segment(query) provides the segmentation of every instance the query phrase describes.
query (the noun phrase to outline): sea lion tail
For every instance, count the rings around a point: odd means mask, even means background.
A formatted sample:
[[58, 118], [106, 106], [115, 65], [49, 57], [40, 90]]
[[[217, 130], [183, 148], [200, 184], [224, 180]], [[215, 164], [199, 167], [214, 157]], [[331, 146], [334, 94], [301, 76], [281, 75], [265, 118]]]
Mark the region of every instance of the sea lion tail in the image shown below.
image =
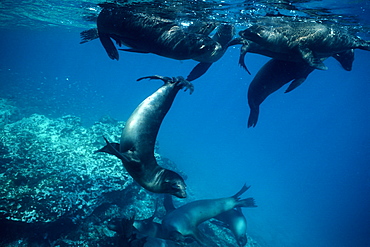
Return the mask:
[[233, 196], [232, 197], [236, 199], [239, 199], [240, 196], [247, 191], [250, 187], [251, 186], [246, 186], [246, 184], [244, 184], [240, 191], [239, 191]]
[[248, 128], [251, 127], [255, 127], [257, 123], [259, 114], [259, 107], [254, 107], [250, 109], [250, 112], [248, 120]]
[[175, 77], [168, 77], [156, 75], [153, 76], [149, 76], [138, 78], [137, 81], [140, 81], [144, 79], [157, 79], [162, 80], [165, 84], [168, 83], [174, 83], [178, 85], [182, 88], [185, 88], [184, 91], [190, 90], [190, 94], [192, 94], [194, 90], [194, 88], [193, 84], [189, 81], [185, 79], [181, 76]]
[[255, 203], [255, 199], [253, 198], [245, 198], [247, 199], [243, 199], [239, 201], [238, 200], [236, 207], [257, 207], [257, 205]]
[[80, 44], [82, 44], [93, 40], [99, 38], [98, 31], [97, 27], [92, 29], [86, 30], [80, 33], [80, 36], [82, 40], [81, 40]]

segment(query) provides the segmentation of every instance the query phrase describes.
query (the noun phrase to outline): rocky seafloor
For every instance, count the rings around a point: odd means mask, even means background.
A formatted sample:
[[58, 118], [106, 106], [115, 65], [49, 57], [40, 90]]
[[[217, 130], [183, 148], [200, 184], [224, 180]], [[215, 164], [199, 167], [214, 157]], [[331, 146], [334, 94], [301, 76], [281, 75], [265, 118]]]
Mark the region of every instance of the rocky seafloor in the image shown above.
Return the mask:
[[[108, 117], [103, 117], [90, 127], [82, 126], [80, 117], [69, 116], [53, 119], [38, 114], [24, 115], [11, 101], [0, 98], [0, 246], [123, 246], [117, 233], [109, 229], [109, 222], [118, 218], [130, 218], [133, 214], [137, 220], [149, 218], [153, 215], [156, 207], [156, 202], [159, 201], [155, 221], [159, 222], [165, 211], [162, 204], [162, 196], [148, 192], [143, 189], [135, 183], [122, 166], [121, 161], [114, 156], [100, 153], [93, 153], [104, 145], [103, 136], [116, 143], [125, 124]], [[209, 237], [222, 247], [237, 246], [236, 242], [232, 234], [228, 229], [206, 222], [202, 226]], [[186, 177], [176, 166], [173, 162], [159, 154], [157, 144], [156, 155], [159, 165], [175, 171]], [[249, 238], [248, 247], [259, 246], [256, 242]], [[198, 246], [194, 241], [187, 246]], [[190, 187], [190, 200], [194, 200]], [[168, 246], [164, 243], [157, 246]]]

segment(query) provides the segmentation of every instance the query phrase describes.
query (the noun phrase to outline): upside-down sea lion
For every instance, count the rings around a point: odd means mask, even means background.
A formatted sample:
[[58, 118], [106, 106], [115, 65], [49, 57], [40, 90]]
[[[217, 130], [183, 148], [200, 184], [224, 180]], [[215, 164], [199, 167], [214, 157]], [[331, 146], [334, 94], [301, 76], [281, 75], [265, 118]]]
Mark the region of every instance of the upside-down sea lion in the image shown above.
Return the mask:
[[[248, 91], [248, 102], [250, 109], [250, 113], [248, 121], [248, 127], [255, 127], [259, 114], [259, 106], [268, 96], [279, 89], [284, 85], [292, 81], [286, 91], [286, 93], [291, 91], [303, 83], [314, 68], [304, 63], [285, 61], [277, 59], [271, 59], [260, 69], [250, 84]], [[353, 49], [347, 51], [332, 55], [342, 66], [347, 71], [351, 70], [354, 57]], [[325, 61], [325, 58], [321, 59]]]
[[294, 60], [299, 59], [303, 62], [316, 69], [326, 70], [328, 68], [322, 63], [322, 58], [326, 58], [352, 49], [357, 49], [370, 50], [370, 41], [365, 41], [358, 37], [350, 34], [347, 30], [342, 27], [335, 25], [328, 25], [312, 22], [290, 22], [292, 23], [281, 24], [276, 26], [258, 25], [253, 25], [245, 30], [238, 33], [243, 38], [254, 42], [270, 53], [286, 54], [287, 57], [292, 57]]
[[134, 111], [127, 121], [122, 133], [120, 143], [110, 143], [106, 140], [106, 146], [95, 152], [105, 152], [114, 155], [121, 160], [128, 173], [132, 176], [134, 180], [147, 190], [156, 193], [168, 193], [181, 198], [186, 198], [186, 186], [182, 177], [173, 171], [163, 168], [158, 165], [154, 155], [154, 150], [156, 138], [161, 124], [165, 116], [169, 110], [179, 90], [183, 88], [193, 90], [192, 84], [181, 77], [173, 78], [158, 76], [147, 76], [137, 80], [148, 79], [159, 79], [164, 81], [164, 85], [151, 95], [144, 100]]
[[224, 223], [220, 224], [228, 228], [234, 235], [237, 242], [240, 247], [244, 247], [247, 243], [248, 241], [246, 231], [247, 233], [247, 221], [245, 217], [242, 212], [241, 208], [237, 207], [228, 211], [225, 211], [214, 218]]
[[[147, 14], [126, 6], [123, 6], [111, 3], [98, 4], [102, 9], [97, 19], [97, 29], [91, 29], [81, 33], [82, 43], [99, 38], [108, 55], [112, 59], [119, 60], [119, 55], [117, 50], [111, 39], [115, 40], [119, 46], [124, 45], [131, 48], [122, 50], [143, 53], [151, 53], [170, 58], [180, 60], [192, 59], [204, 63], [212, 63], [218, 60], [224, 53], [227, 46], [222, 44], [215, 39], [209, 37], [210, 32], [216, 27], [205, 22], [203, 26], [192, 28], [186, 28], [179, 25], [176, 21], [151, 14]], [[225, 36], [228, 37], [235, 32], [233, 28], [226, 29], [222, 27], [232, 25], [221, 25], [218, 32], [219, 36], [223, 36], [226, 30]]]
[[[251, 74], [245, 64], [245, 57], [247, 53], [254, 53], [270, 57], [276, 59], [286, 61], [299, 63], [303, 63], [301, 56], [295, 53], [287, 53], [283, 52], [273, 51], [269, 49], [252, 41], [239, 37], [233, 40], [229, 44], [229, 46], [241, 44], [242, 46], [240, 51], [239, 64], [244, 69], [250, 74]], [[352, 71], [352, 64], [354, 60], [354, 49], [350, 49], [339, 53], [333, 54], [332, 57], [336, 59], [342, 66], [346, 71]], [[324, 58], [319, 58], [322, 59]]]
[[197, 229], [198, 225], [205, 221], [215, 217], [220, 214], [236, 207], [256, 207], [255, 203], [253, 198], [241, 199], [239, 197], [250, 188], [244, 185], [240, 191], [233, 196], [225, 198], [204, 200], [200, 200], [191, 202], [171, 211], [163, 218], [162, 223], [163, 230], [169, 239], [179, 242], [186, 241], [186, 237], [190, 236], [196, 240], [199, 243], [205, 246], [215, 246]]

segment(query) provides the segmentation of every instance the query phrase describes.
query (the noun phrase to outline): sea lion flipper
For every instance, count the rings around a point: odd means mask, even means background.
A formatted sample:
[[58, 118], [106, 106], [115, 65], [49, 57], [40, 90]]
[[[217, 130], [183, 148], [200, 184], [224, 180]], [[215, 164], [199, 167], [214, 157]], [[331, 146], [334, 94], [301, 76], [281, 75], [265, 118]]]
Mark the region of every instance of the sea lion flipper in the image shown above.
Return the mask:
[[244, 184], [242, 188], [239, 190], [241, 191], [239, 191], [233, 196], [232, 197], [236, 199], [238, 198], [250, 188], [250, 186], [246, 186], [246, 184]]
[[316, 69], [322, 70], [326, 70], [328, 69], [326, 65], [322, 62], [322, 59], [316, 58], [313, 53], [309, 48], [301, 47], [299, 47], [298, 50], [302, 57], [305, 62], [310, 66]]
[[122, 160], [122, 161], [129, 162], [129, 159], [123, 154], [118, 151], [120, 148], [120, 144], [116, 143], [111, 143], [104, 137], [103, 137], [107, 145], [100, 149], [95, 151], [94, 153], [103, 152], [113, 155], [114, 155], [118, 158]]
[[237, 207], [257, 207], [257, 204], [256, 206], [254, 198], [245, 198], [247, 199], [243, 199], [239, 201], [238, 202], [236, 206]]
[[301, 78], [300, 78], [293, 80], [284, 93], [287, 93], [293, 90], [302, 84], [306, 79], [307, 78], [303, 77]]
[[91, 28], [93, 29], [86, 30], [80, 33], [80, 36], [82, 40], [81, 40], [80, 44], [82, 44], [98, 38], [99, 38], [98, 31], [98, 29], [96, 28]]
[[114, 44], [110, 38], [110, 36], [106, 34], [98, 32], [99, 38], [109, 57], [113, 60], [119, 60], [119, 56], [118, 51], [114, 45]]
[[175, 210], [176, 209], [173, 203], [173, 201], [172, 196], [168, 194], [164, 194], [164, 198], [163, 205], [166, 211], [166, 215], [167, 214]]
[[196, 79], [197, 79], [207, 72], [207, 70], [211, 67], [212, 63], [199, 62], [195, 67], [194, 67], [185, 80], [192, 81]]
[[141, 53], [145, 54], [150, 53], [145, 51], [134, 49], [119, 49], [119, 50], [128, 52]]
[[244, 44], [241, 48], [240, 52], [239, 61], [239, 65], [246, 70], [249, 75], [251, 75], [251, 74], [247, 67], [245, 63], [245, 57], [248, 51], [248, 46], [249, 46], [248, 44]]
[[140, 81], [144, 79], [157, 79], [161, 80], [165, 83], [174, 83], [181, 87], [181, 89], [184, 88], [186, 89], [184, 91], [190, 90], [190, 94], [192, 94], [194, 90], [194, 88], [193, 84], [189, 81], [185, 79], [181, 76], [175, 77], [168, 77], [156, 75], [152, 76], [149, 76], [138, 78], [137, 81]]
[[257, 107], [250, 108], [250, 112], [248, 120], [248, 128], [253, 127], [255, 127], [257, 123], [259, 115], [259, 106], [255, 106]]

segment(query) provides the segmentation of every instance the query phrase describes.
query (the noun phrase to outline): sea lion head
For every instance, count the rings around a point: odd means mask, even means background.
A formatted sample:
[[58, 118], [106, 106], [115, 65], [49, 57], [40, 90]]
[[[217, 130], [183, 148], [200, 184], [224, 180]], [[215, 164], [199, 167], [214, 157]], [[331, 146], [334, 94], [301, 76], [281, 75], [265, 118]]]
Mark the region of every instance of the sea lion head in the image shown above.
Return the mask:
[[269, 27], [265, 26], [258, 25], [254, 25], [244, 30], [239, 32], [239, 35], [243, 38], [259, 43], [269, 37], [272, 33], [272, 31]]
[[182, 177], [173, 171], [167, 170], [165, 174], [164, 175], [161, 186], [162, 186], [163, 192], [164, 193], [172, 194], [173, 195], [179, 198], [186, 198], [187, 196], [186, 189], [186, 185]]
[[239, 246], [242, 247], [246, 245], [248, 241], [247, 238], [246, 234], [243, 234], [239, 236], [238, 237], [236, 240]]

